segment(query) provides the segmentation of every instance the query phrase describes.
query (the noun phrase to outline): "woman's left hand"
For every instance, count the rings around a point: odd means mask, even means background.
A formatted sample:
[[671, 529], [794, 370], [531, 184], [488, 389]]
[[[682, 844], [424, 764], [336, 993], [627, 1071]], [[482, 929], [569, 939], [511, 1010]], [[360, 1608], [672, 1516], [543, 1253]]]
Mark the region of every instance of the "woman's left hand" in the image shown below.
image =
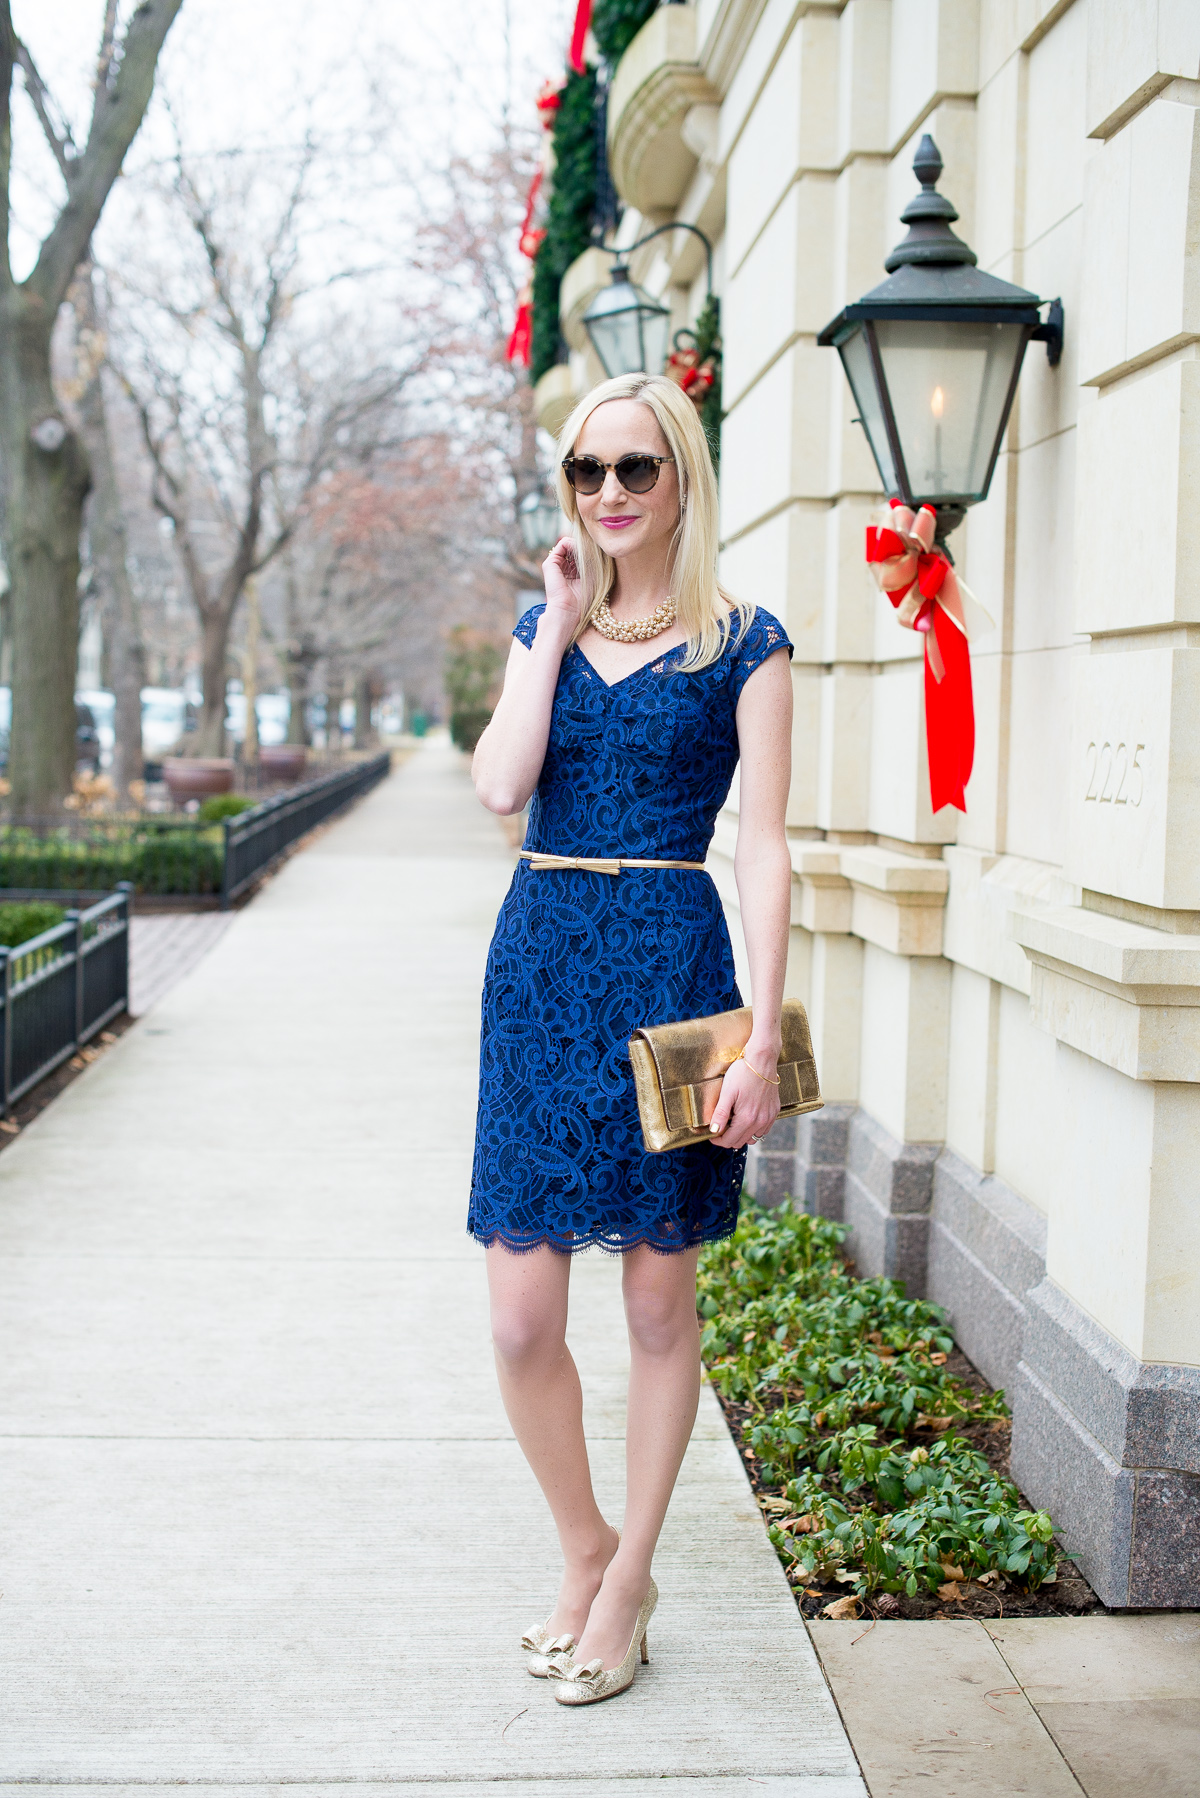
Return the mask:
[[717, 1146], [728, 1149], [739, 1149], [766, 1136], [780, 1112], [779, 1090], [773, 1079], [760, 1078], [760, 1074], [777, 1074], [777, 1054], [748, 1046], [744, 1056], [730, 1066], [723, 1080], [720, 1095], [711, 1120], [712, 1140]]

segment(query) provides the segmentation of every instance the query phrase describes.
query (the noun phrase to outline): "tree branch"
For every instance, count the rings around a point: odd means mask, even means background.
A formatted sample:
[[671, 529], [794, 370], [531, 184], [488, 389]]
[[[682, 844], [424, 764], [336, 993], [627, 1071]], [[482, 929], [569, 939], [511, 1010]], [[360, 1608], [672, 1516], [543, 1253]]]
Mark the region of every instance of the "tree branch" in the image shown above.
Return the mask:
[[16, 64], [16, 40], [12, 24], [9, 0], [0, 0], [0, 287], [6, 292], [11, 288], [12, 280], [9, 246], [11, 159], [12, 144], [11, 117], [11, 96], [13, 72]]
[[97, 88], [107, 87], [114, 57], [115, 47], [115, 36], [118, 0], [107, 0], [100, 44], [97, 60], [96, 81]]
[[[87, 145], [73, 162], [67, 200], [42, 246], [27, 285], [41, 299], [47, 315], [54, 318], [65, 297], [75, 270], [85, 251], [125, 156], [140, 125], [151, 96], [158, 54], [183, 0], [143, 0], [127, 24], [116, 79], [97, 84]], [[0, 26], [13, 35], [8, 0], [1, 0]]]
[[69, 124], [60, 107], [54, 107], [62, 123], [57, 128], [51, 116], [51, 98], [26, 46], [21, 40], [15, 40], [16, 62], [23, 72], [26, 89], [45, 136], [65, 181], [70, 185], [75, 147]]

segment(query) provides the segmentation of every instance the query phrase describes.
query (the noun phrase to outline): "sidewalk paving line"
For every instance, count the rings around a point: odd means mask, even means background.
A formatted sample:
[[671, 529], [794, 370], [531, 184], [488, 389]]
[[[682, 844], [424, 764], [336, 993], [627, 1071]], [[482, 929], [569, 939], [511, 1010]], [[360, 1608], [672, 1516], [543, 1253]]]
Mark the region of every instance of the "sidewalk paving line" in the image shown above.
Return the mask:
[[817, 1621], [808, 1626], [857, 1754], [871, 1798], [905, 1798], [927, 1779], [936, 1782], [928, 1789], [960, 1798], [1080, 1798], [1079, 1784], [989, 1636], [974, 1619], [935, 1621]]
[[[518, 1636], [549, 1605], [557, 1557], [549, 1517], [499, 1407], [487, 1335], [483, 1255], [465, 1236], [481, 969], [513, 860], [493, 822], [479, 813], [459, 758], [439, 747], [417, 756], [284, 868], [193, 970], [29, 1127], [0, 1162], [0, 1500], [9, 1534], [0, 1611], [0, 1793], [42, 1785], [138, 1791], [179, 1783], [310, 1792], [428, 1790], [522, 1798], [675, 1790], [715, 1797], [866, 1798], [856, 1763], [711, 1391], [706, 1390], [655, 1568], [663, 1596], [650, 1636], [651, 1663], [617, 1702], [569, 1714], [524, 1673]], [[625, 1343], [617, 1263], [591, 1255], [573, 1267], [572, 1340], [580, 1353], [597, 1490], [611, 1511], [620, 1507]]]

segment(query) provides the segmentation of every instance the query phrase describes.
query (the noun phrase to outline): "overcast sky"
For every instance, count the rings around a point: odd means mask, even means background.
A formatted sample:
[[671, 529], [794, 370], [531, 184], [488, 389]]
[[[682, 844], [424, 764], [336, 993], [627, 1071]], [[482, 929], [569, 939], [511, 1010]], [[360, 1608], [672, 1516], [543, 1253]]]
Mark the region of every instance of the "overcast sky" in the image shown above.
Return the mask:
[[[275, 146], [311, 120], [322, 133], [345, 143], [348, 184], [353, 182], [356, 141], [371, 87], [394, 100], [397, 138], [423, 166], [436, 166], [447, 154], [480, 149], [494, 132], [508, 99], [515, 122], [534, 124], [534, 95], [542, 80], [562, 71], [574, 0], [352, 0], [185, 0], [160, 60], [160, 88], [176, 108], [192, 151]], [[79, 137], [85, 133], [103, 0], [13, 0], [14, 23]], [[15, 103], [13, 260], [19, 277], [28, 271], [36, 231], [42, 231], [62, 192], [23, 95]], [[127, 162], [130, 172], [170, 152], [171, 134], [160, 103], [155, 103]], [[123, 16], [132, 11], [133, 0], [123, 0]]]

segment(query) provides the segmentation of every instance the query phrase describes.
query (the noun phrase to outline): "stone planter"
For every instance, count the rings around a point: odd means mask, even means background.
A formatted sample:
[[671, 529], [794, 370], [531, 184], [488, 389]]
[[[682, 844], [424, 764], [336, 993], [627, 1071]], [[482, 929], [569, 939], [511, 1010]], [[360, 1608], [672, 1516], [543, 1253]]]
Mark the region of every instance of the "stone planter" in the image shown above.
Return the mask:
[[191, 799], [201, 800], [212, 795], [227, 793], [233, 789], [234, 768], [232, 760], [215, 758], [166, 758], [163, 763], [163, 776], [174, 804], [182, 804]]
[[274, 779], [284, 782], [295, 782], [302, 778], [306, 769], [307, 750], [304, 745], [284, 744], [260, 748], [258, 759], [260, 769]]

